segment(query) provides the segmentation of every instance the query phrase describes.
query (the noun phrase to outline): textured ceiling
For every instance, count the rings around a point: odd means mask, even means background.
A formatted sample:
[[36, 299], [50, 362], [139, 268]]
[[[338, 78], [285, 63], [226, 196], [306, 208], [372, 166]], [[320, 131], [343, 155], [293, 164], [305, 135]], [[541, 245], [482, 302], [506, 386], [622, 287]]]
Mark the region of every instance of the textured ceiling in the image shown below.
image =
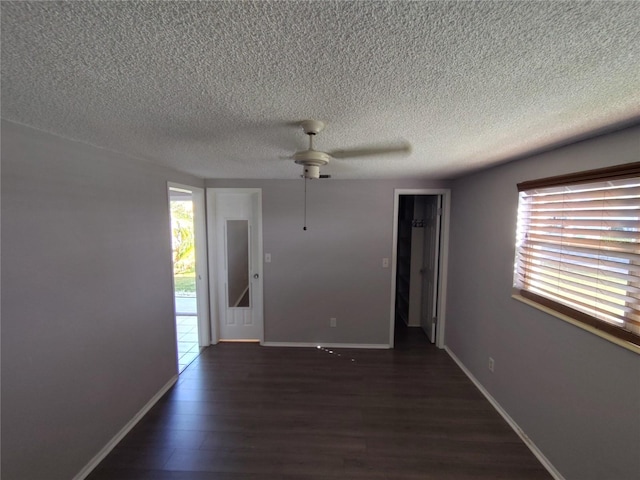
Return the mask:
[[317, 149], [345, 148], [405, 138], [414, 145], [410, 156], [335, 160], [322, 171], [341, 178], [451, 177], [640, 117], [640, 2], [449, 2], [366, 1], [158, 2], [22, 2], [2, 2], [2, 57], [1, 61], [2, 118], [209, 178], [298, 178], [302, 168], [282, 158], [305, 146], [305, 136], [290, 122], [314, 117], [328, 123], [316, 142]]

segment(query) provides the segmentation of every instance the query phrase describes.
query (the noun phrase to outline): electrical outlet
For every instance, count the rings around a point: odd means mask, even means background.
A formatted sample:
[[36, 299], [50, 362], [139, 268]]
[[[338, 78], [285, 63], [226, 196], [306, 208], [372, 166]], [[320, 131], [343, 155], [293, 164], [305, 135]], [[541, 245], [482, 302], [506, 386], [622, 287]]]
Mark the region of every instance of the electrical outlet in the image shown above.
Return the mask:
[[337, 319], [333, 317], [331, 318], [330, 319], [330, 327], [336, 327], [337, 325]]
[[488, 365], [489, 371], [494, 372], [495, 362], [493, 358], [491, 357], [489, 357], [489, 360]]

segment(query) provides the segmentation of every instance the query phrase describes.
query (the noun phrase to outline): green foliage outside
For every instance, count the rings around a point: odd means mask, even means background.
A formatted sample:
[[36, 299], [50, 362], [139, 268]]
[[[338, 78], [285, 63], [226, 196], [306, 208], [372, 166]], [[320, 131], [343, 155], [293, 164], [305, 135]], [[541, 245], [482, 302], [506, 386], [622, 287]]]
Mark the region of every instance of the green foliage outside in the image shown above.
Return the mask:
[[176, 292], [195, 292], [195, 255], [192, 202], [188, 201], [171, 201], [172, 244], [173, 252], [174, 278], [174, 283]]
[[187, 274], [178, 274], [174, 276], [174, 284], [176, 292], [187, 292], [191, 293], [195, 292], [195, 288], [196, 284], [195, 279], [195, 273], [191, 273]]

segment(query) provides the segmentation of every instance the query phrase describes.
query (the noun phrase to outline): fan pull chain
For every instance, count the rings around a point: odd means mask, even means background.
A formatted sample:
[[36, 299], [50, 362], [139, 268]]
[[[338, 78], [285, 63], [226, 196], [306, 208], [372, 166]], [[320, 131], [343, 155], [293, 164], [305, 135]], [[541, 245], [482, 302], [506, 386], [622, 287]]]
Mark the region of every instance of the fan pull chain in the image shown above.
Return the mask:
[[306, 221], [306, 212], [307, 208], [306, 204], [307, 196], [307, 179], [305, 175], [304, 180], [304, 223], [303, 230], [305, 231], [307, 230]]

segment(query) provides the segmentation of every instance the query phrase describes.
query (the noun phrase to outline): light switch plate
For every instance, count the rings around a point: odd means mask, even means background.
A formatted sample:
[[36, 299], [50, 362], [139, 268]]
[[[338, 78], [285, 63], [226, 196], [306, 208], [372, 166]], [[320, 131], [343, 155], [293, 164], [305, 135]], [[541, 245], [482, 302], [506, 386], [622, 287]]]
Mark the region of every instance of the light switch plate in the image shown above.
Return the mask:
[[384, 268], [388, 268], [389, 266], [389, 258], [383, 258], [382, 261], [382, 267]]
[[265, 263], [271, 263], [271, 254], [269, 253], [265, 253]]

